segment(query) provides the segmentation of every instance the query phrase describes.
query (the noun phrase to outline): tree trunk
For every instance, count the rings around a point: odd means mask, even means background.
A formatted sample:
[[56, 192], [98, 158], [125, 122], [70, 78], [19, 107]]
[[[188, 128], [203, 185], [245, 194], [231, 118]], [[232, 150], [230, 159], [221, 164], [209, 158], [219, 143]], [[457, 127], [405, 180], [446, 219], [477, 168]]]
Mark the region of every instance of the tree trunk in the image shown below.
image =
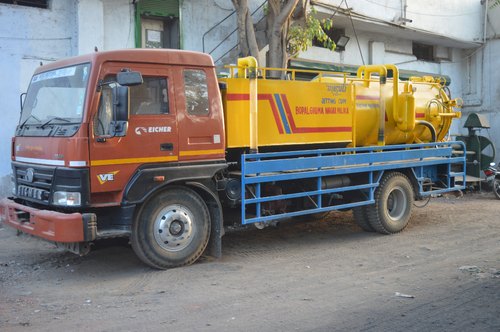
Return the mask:
[[246, 20], [248, 12], [248, 0], [232, 0], [232, 1], [237, 13], [237, 22], [239, 42], [239, 46], [240, 56], [245, 56], [249, 54], [249, 50], [247, 40], [247, 33]]
[[[269, 48], [267, 56], [267, 67], [278, 68], [282, 68], [286, 67], [287, 59], [287, 37], [290, 18], [295, 9], [297, 9], [297, 14], [303, 15], [308, 0], [268, 0], [267, 27], [266, 35]], [[255, 34], [255, 30], [248, 6], [248, 0], [231, 0], [237, 12], [238, 18], [238, 29], [240, 56], [246, 56], [251, 55], [257, 58], [259, 50]], [[270, 77], [279, 77], [281, 72], [276, 71], [268, 73]]]
[[[269, 6], [274, 18], [270, 29], [269, 40], [268, 66], [274, 68], [282, 68], [286, 66], [287, 55], [286, 53], [285, 26], [297, 4], [298, 4], [299, 0], [289, 0], [281, 6], [280, 0], [269, 0]], [[270, 77], [279, 77], [281, 73], [276, 71], [270, 73]]]
[[259, 50], [257, 44], [255, 34], [255, 30], [253, 25], [253, 21], [248, 8], [248, 0], [232, 0], [233, 6], [235, 7], [237, 14], [237, 22], [238, 28], [239, 44], [240, 56], [250, 56], [258, 57]]
[[257, 59], [258, 59], [259, 54], [259, 50], [256, 38], [254, 24], [249, 10], [247, 10], [246, 19], [246, 33], [248, 46], [249, 50], [249, 54]]

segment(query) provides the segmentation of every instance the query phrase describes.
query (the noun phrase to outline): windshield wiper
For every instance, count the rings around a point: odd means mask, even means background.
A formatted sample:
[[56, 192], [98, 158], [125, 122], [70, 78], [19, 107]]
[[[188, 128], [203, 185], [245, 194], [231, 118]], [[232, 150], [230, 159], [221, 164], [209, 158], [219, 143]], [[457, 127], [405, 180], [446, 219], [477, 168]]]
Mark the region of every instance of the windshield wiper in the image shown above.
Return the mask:
[[20, 126], [20, 128], [24, 128], [23, 127], [27, 122], [29, 119], [33, 118], [39, 122], [41, 122], [41, 120], [37, 117], [34, 115], [32, 114], [30, 115], [24, 120]]
[[67, 122], [68, 123], [72, 121], [64, 118], [58, 117], [54, 117], [50, 119], [43, 123], [40, 127], [40, 128], [44, 129], [44, 127], [54, 120], [58, 120]]

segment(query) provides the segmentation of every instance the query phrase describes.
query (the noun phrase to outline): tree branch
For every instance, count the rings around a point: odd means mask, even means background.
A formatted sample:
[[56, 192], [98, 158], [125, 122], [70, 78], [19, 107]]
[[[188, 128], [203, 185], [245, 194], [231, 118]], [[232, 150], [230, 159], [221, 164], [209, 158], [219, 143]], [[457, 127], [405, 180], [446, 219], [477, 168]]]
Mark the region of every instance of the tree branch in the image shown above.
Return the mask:
[[255, 33], [255, 30], [252, 17], [251, 18], [250, 12], [251, 11], [247, 10], [246, 17], [246, 36], [250, 55], [258, 59], [259, 51]]
[[275, 22], [275, 28], [278, 24], [281, 28], [289, 18], [299, 1], [300, 0], [290, 0], [290, 1], [286, 3], [282, 9], [280, 14], [276, 17]]

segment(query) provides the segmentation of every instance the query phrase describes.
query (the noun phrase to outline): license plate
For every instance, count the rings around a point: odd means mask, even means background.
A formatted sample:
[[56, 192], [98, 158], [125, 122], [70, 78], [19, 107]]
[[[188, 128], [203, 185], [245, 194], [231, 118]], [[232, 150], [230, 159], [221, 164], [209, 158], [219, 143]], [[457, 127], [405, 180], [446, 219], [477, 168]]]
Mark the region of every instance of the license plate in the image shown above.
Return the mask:
[[43, 196], [44, 190], [36, 188], [26, 186], [22, 185], [19, 185], [18, 188], [17, 193], [19, 196], [36, 199], [41, 200], [43, 199]]

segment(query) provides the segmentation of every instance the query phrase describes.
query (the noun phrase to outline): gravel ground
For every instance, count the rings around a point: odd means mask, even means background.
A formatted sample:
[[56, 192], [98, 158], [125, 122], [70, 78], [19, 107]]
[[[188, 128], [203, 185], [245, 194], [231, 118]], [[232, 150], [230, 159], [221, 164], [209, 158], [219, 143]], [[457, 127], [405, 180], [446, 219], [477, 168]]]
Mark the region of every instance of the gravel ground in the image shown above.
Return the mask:
[[332, 213], [322, 221], [298, 222], [282, 222], [280, 226], [257, 230], [252, 228], [228, 232], [223, 240], [223, 257], [218, 260], [203, 259], [192, 266], [163, 271], [157, 271], [144, 266], [134, 255], [126, 241], [99, 243], [89, 255], [82, 257], [60, 251], [51, 244], [25, 235], [17, 236], [14, 230], [0, 225], [0, 331], [152, 331], [160, 328], [165, 331], [434, 331], [500, 331], [500, 202], [490, 193], [433, 199], [425, 208], [415, 209], [409, 226], [403, 233], [389, 236], [363, 232], [353, 222], [351, 212]]

